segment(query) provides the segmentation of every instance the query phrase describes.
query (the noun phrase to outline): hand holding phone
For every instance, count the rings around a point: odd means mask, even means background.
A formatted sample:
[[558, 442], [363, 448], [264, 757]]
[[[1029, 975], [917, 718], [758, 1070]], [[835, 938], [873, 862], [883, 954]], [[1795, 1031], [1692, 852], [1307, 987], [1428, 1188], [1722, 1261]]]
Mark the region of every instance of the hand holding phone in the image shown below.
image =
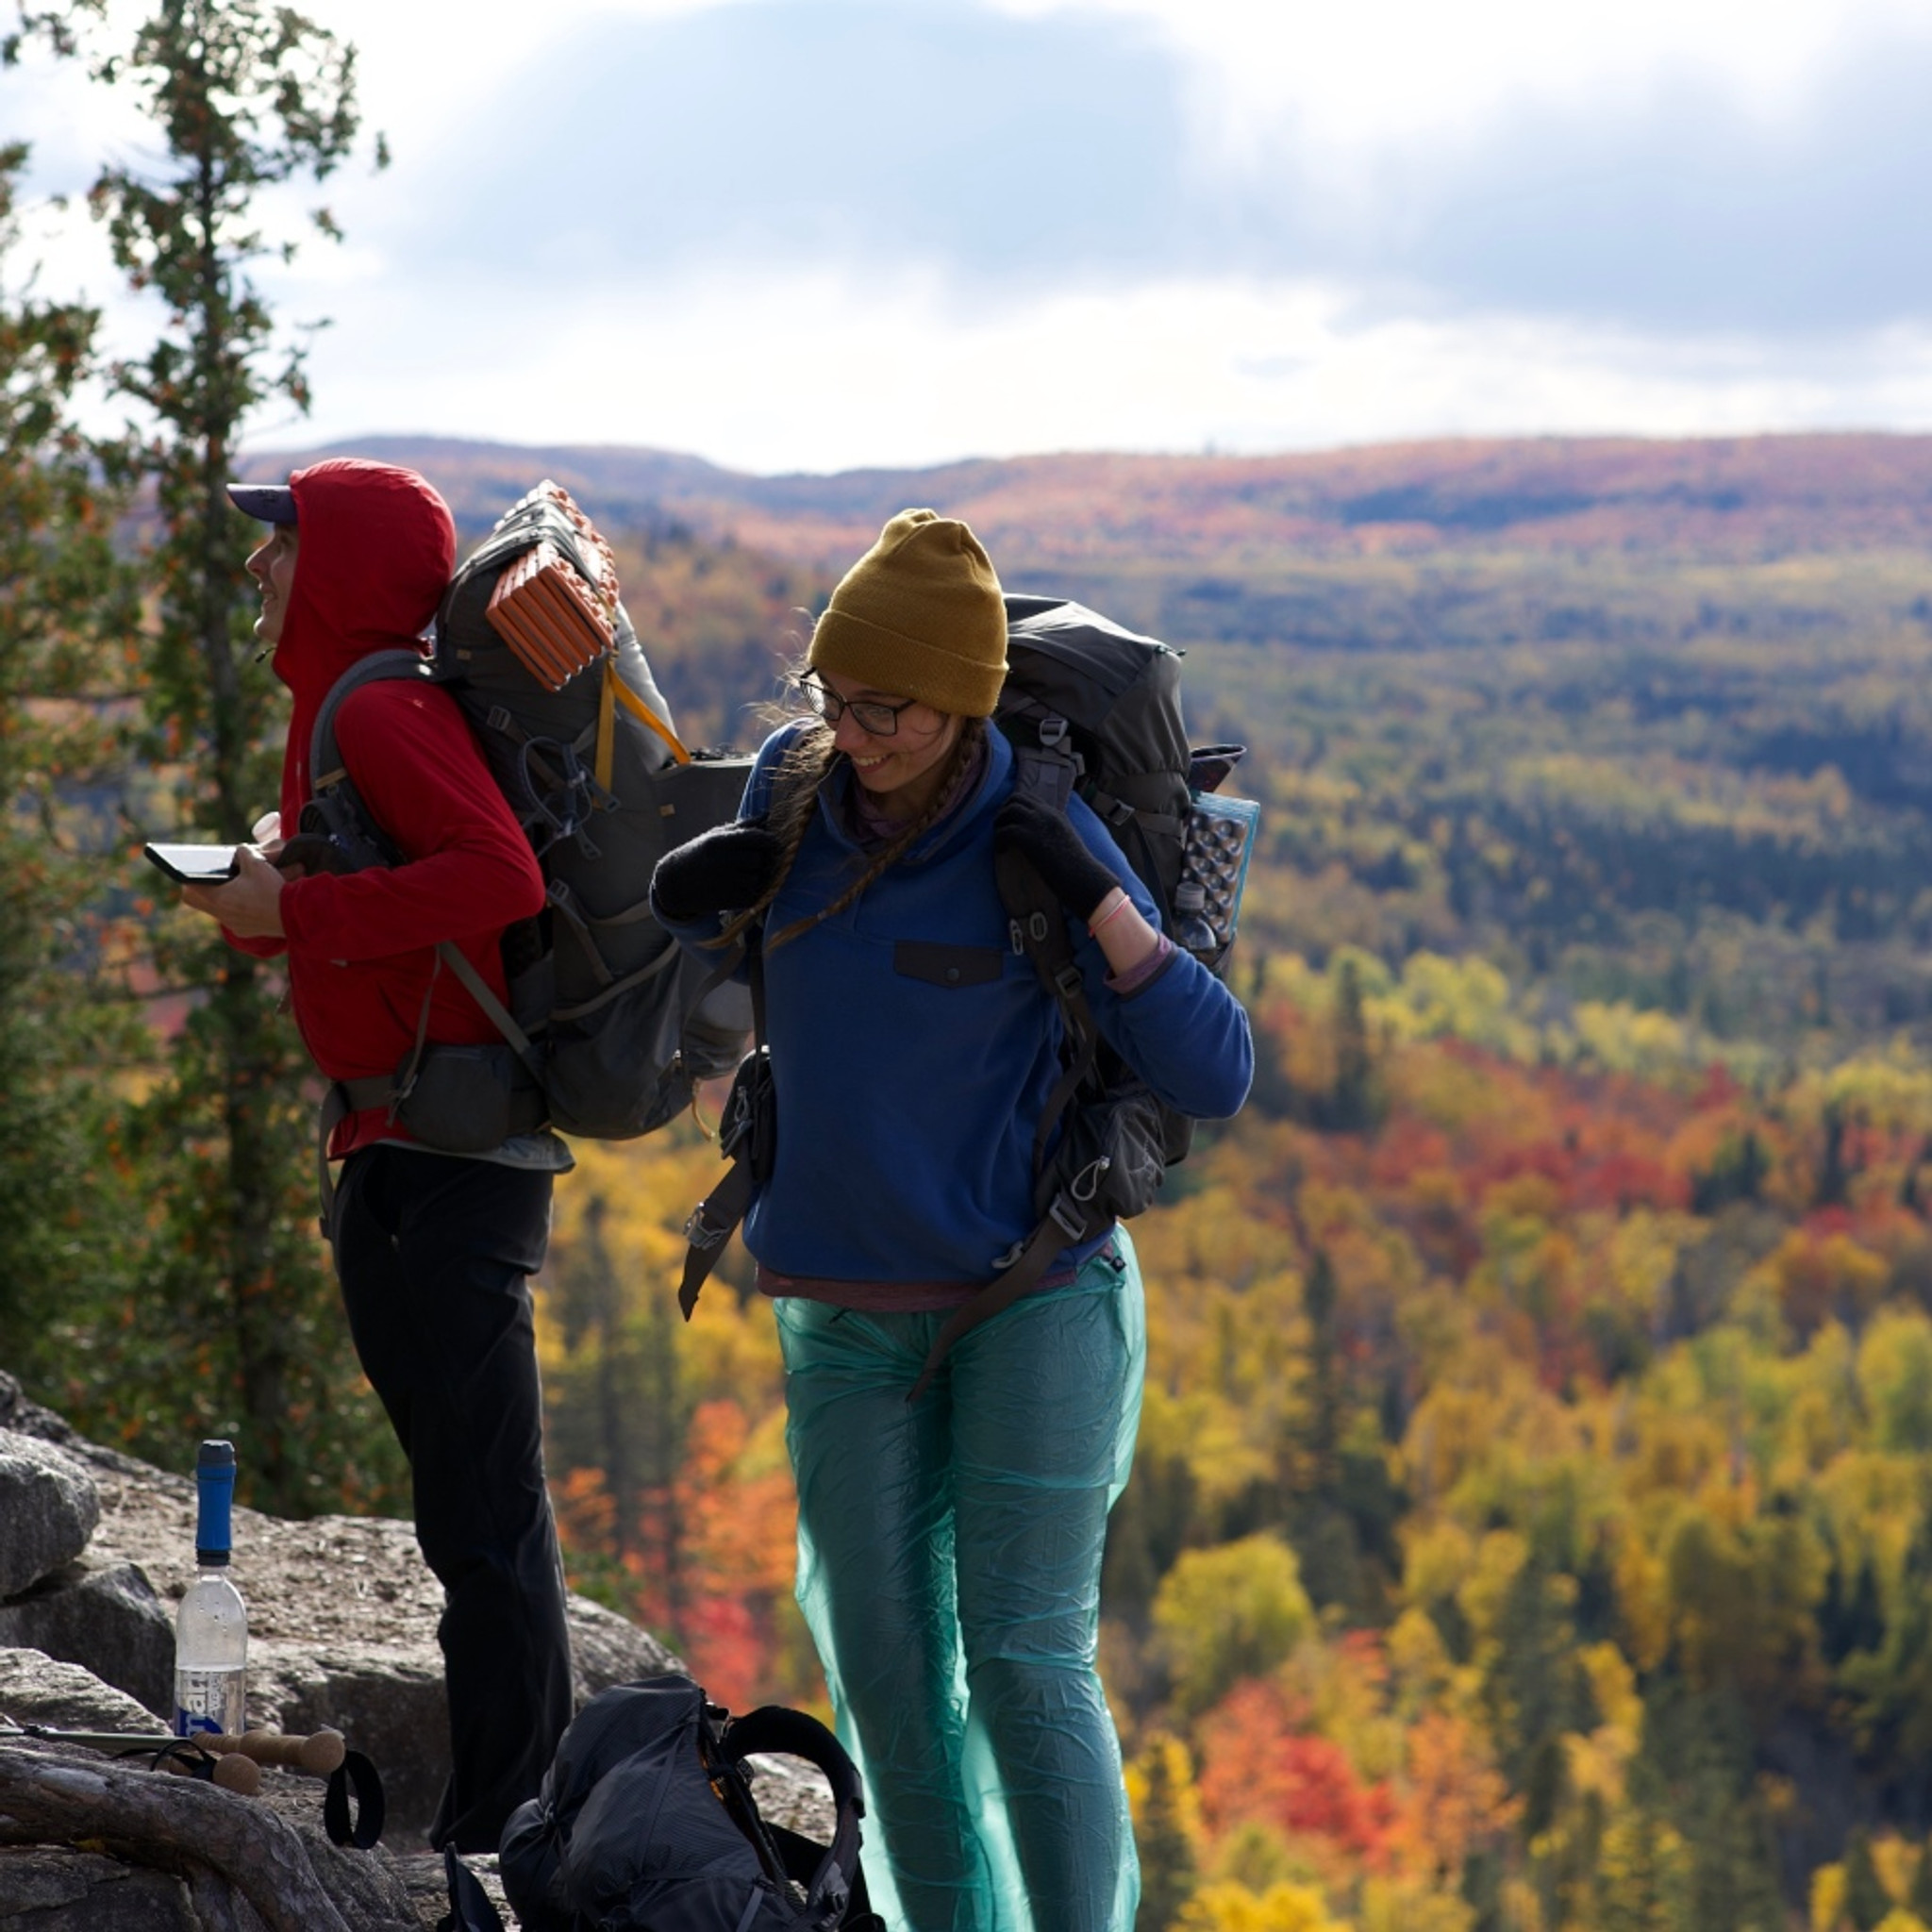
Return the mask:
[[219, 874], [185, 882], [180, 898], [185, 907], [216, 919], [232, 941], [285, 937], [279, 900], [288, 880], [280, 870], [251, 846], [235, 847], [235, 868], [232, 875]]

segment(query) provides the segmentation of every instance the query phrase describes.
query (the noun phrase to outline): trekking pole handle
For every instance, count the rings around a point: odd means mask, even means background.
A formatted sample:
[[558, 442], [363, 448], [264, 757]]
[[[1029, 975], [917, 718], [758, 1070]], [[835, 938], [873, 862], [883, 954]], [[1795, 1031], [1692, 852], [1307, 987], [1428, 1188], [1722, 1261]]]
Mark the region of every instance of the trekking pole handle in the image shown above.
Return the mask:
[[332, 1728], [324, 1728], [306, 1736], [288, 1736], [266, 1730], [251, 1730], [237, 1737], [212, 1736], [195, 1740], [218, 1755], [237, 1752], [259, 1766], [279, 1766], [326, 1777], [342, 1764], [346, 1748], [342, 1733]]
[[[213, 1755], [212, 1769], [207, 1773], [212, 1784], [236, 1795], [252, 1798], [260, 1789], [261, 1774], [259, 1765], [247, 1756], [236, 1751], [223, 1751]], [[185, 1754], [171, 1752], [160, 1759], [167, 1771], [185, 1775], [198, 1775], [195, 1762]]]

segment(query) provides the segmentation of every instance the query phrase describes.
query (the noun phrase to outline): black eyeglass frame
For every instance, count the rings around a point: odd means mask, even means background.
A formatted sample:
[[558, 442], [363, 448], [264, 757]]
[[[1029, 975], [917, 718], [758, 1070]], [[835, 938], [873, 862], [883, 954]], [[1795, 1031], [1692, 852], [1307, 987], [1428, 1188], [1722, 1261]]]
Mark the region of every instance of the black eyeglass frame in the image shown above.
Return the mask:
[[897, 735], [900, 715], [920, 701], [913, 698], [893, 704], [875, 699], [846, 700], [829, 689], [808, 670], [792, 680], [794, 686], [820, 718], [835, 728], [848, 710], [862, 729], [875, 738]]

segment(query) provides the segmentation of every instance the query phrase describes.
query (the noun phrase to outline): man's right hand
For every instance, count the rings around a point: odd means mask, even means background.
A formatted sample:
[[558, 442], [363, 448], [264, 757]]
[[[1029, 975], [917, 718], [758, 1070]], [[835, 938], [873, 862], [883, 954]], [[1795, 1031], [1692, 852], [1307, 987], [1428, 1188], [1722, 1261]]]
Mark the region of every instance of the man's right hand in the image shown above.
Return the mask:
[[218, 885], [188, 885], [180, 893], [181, 904], [217, 920], [226, 930], [240, 938], [284, 938], [279, 898], [286, 882], [283, 874], [254, 848], [244, 845], [237, 849], [237, 874]]
[[780, 840], [760, 823], [745, 821], [712, 828], [662, 857], [655, 871], [650, 891], [653, 907], [663, 919], [675, 924], [684, 924], [713, 914], [742, 909], [758, 904], [775, 878], [783, 849]]

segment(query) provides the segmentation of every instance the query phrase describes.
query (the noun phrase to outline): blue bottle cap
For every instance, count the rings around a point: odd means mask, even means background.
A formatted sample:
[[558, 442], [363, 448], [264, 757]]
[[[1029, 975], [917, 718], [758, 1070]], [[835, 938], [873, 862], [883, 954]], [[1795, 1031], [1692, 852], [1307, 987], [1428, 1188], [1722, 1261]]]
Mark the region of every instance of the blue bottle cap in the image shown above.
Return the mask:
[[236, 1457], [233, 1444], [224, 1440], [203, 1441], [196, 1460], [197, 1503], [196, 1562], [203, 1567], [222, 1567], [229, 1563], [231, 1541], [230, 1510], [236, 1473]]

